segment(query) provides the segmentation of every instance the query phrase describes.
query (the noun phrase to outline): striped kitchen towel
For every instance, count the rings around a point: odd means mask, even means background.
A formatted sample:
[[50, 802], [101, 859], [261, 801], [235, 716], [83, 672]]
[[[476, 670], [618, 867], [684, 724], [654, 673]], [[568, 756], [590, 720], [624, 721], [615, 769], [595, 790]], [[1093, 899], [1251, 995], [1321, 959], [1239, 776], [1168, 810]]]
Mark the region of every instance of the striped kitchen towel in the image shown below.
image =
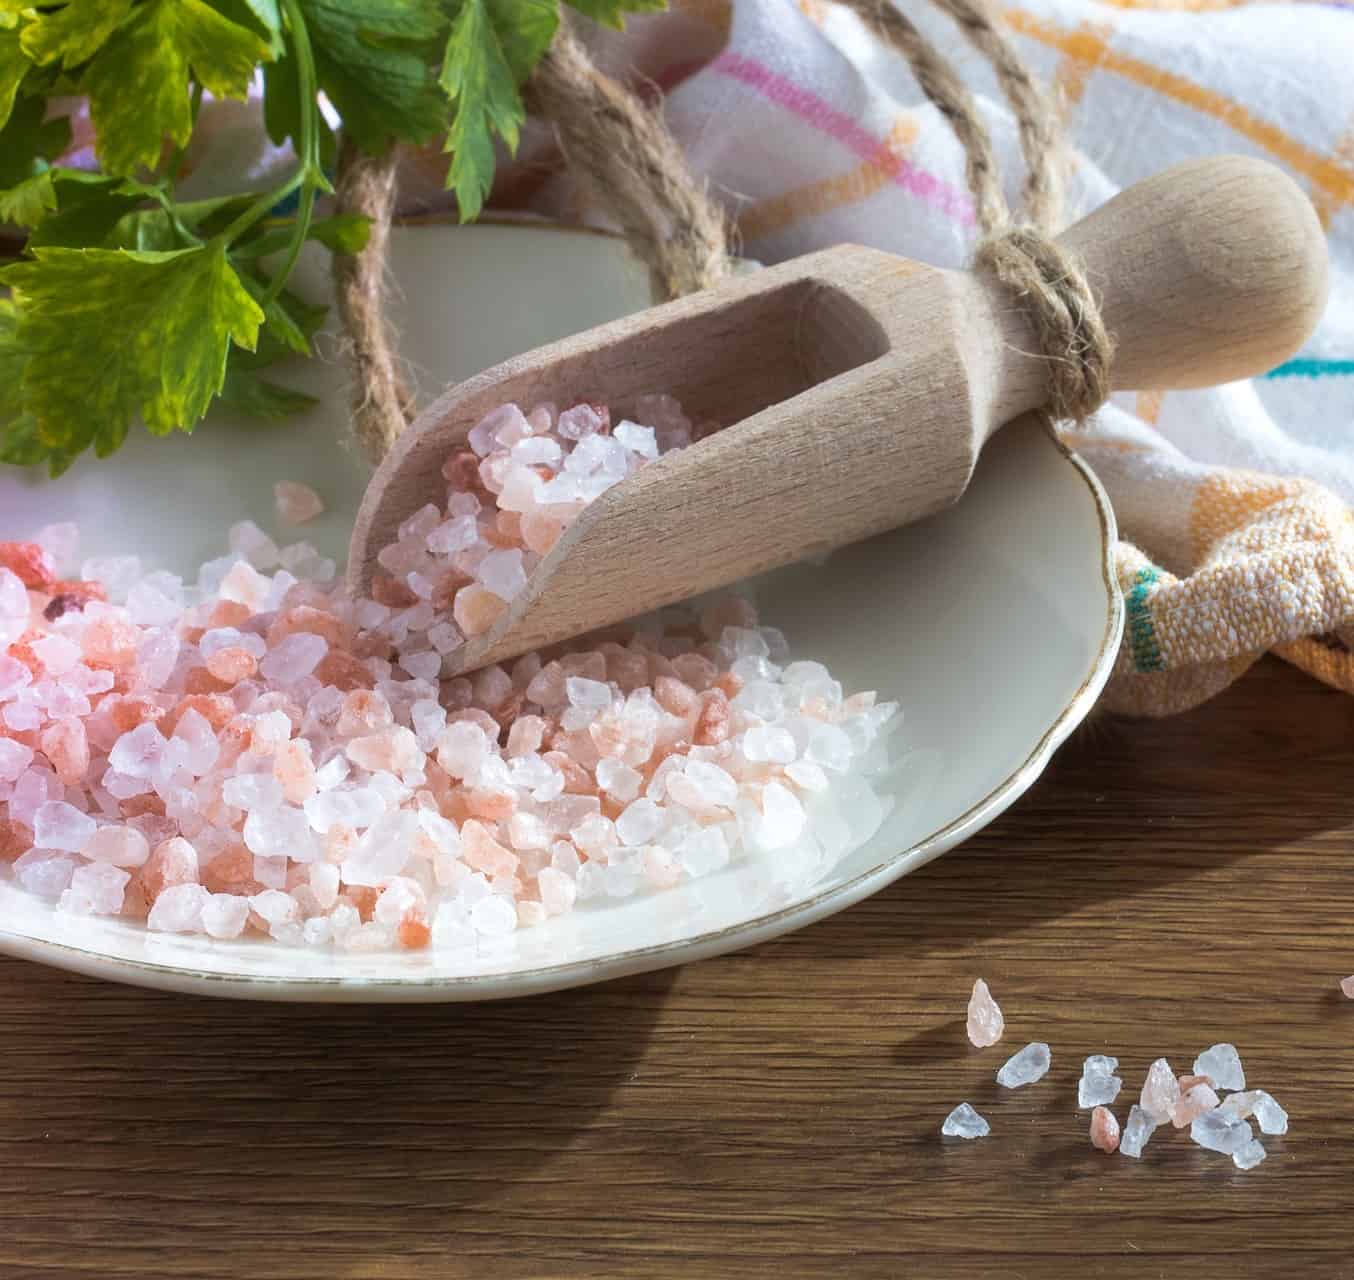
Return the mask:
[[[1354, 89], [1354, 3], [1247, 4], [1232, 0], [1029, 0], [996, 2], [1023, 58], [1057, 91], [1076, 161], [1071, 202], [1078, 217], [1128, 184], [1185, 159], [1223, 152], [1255, 155], [1283, 166], [1309, 194], [1328, 233], [1333, 292], [1326, 316], [1300, 356], [1256, 380], [1204, 391], [1116, 394], [1088, 430], [1068, 435], [1111, 493], [1123, 538], [1116, 561], [1129, 612], [1126, 636], [1106, 701], [1121, 712], [1159, 716], [1189, 708], [1228, 685], [1270, 649], [1328, 683], [1354, 693]], [[961, 150], [898, 56], [876, 43], [852, 14], [825, 0], [675, 0], [671, 14], [633, 19], [626, 35], [601, 39], [598, 59], [615, 72], [637, 71], [666, 90], [666, 120], [737, 223], [744, 253], [768, 263], [838, 242], [870, 244], [947, 267], [964, 263], [976, 236]], [[1013, 205], [1023, 176], [1013, 123], [987, 68], [948, 22], [922, 0], [902, 0], [906, 11], [957, 65], [976, 94], [999, 149]], [[574, 206], [563, 178], [523, 188], [536, 206], [557, 214]], [[529, 150], [517, 178], [547, 172], [540, 150]]]

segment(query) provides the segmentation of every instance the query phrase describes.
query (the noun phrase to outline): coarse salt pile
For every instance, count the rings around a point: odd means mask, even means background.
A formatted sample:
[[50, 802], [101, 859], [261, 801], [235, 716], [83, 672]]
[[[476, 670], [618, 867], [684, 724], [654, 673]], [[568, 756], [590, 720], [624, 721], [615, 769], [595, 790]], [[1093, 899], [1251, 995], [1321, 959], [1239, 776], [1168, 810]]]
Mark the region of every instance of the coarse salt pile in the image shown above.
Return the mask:
[[897, 709], [864, 692], [848, 697], [821, 663], [789, 660], [784, 639], [738, 597], [582, 641], [578, 646], [443, 680], [441, 657], [496, 618], [570, 519], [611, 484], [695, 434], [673, 400], [656, 396], [636, 406], [654, 425], [618, 424], [599, 405], [496, 409], [447, 462], [448, 503], [413, 514], [386, 551], [372, 598], [354, 598], [336, 584], [336, 566], [305, 542], [282, 548], [250, 522], [231, 529], [231, 554], [203, 566], [193, 585], [124, 556], [87, 561], [75, 579], [76, 528], [51, 525], [31, 543], [0, 544], [0, 862], [20, 885], [72, 912], [144, 918], [150, 928], [231, 938], [255, 932], [289, 943], [366, 950], [463, 943], [540, 923], [588, 900], [619, 899], [708, 874], [743, 856], [824, 869], [875, 832], [885, 809], [858, 772], [879, 751]]

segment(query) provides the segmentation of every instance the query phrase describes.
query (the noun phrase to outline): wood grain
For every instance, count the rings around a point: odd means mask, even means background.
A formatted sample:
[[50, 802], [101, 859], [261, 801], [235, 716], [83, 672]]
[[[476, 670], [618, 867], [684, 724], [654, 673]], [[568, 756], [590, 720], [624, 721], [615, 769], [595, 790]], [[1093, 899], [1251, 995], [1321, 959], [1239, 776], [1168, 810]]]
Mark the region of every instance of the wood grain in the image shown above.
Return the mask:
[[[659, 389], [677, 396], [696, 420], [713, 419], [725, 429], [642, 470], [583, 509], [494, 626], [448, 657], [448, 670], [477, 668], [922, 518], [952, 504], [965, 490], [981, 446], [1000, 425], [1047, 402], [1048, 374], [1028, 311], [990, 276], [927, 268], [878, 250], [838, 245], [515, 357], [453, 388], [419, 415], [374, 475], [355, 523], [349, 573], [356, 588], [368, 586], [379, 550], [393, 540], [400, 522], [428, 502], [446, 502], [440, 464], [484, 415], [499, 404], [603, 398], [619, 413], [632, 413], [636, 397]], [[1195, 387], [1258, 374], [1291, 355], [1315, 326], [1327, 292], [1325, 238], [1308, 199], [1280, 169], [1243, 157], [1219, 157], [1178, 166], [1121, 193], [1062, 237], [1080, 257], [1117, 345], [1115, 385], [1127, 388]]]
[[[1335, 986], [1354, 966], [1350, 905], [1354, 867], [1354, 701], [1269, 660], [1201, 712], [1158, 724], [1095, 720], [1015, 810], [967, 845], [836, 918], [754, 950], [670, 972], [525, 1001], [484, 1006], [371, 1008], [259, 1006], [153, 994], [0, 959], [0, 1277], [194, 1280], [251, 1275], [277, 1280], [610, 1276], [1066, 1277], [1347, 1277], [1354, 1274], [1354, 1007]], [[1127, 1079], [1121, 1114], [1150, 1060], [1164, 1053], [1183, 1070], [1199, 1049], [1221, 1038], [1238, 1043], [1250, 1081], [1275, 1093], [1291, 1113], [1291, 1130], [1249, 1174], [1173, 1133], [1157, 1133], [1140, 1163], [1091, 1151], [1074, 1094], [1083, 1055], [1118, 1054]], [[1007, 1010], [1007, 1039], [990, 1051], [969, 1049], [960, 1022], [969, 985], [985, 974]], [[1040, 1084], [1002, 1097], [991, 1078], [1006, 1054], [1035, 1037], [1053, 1045], [1053, 1072]], [[942, 1142], [939, 1122], [963, 1098], [991, 1117], [993, 1137], [973, 1145]]]

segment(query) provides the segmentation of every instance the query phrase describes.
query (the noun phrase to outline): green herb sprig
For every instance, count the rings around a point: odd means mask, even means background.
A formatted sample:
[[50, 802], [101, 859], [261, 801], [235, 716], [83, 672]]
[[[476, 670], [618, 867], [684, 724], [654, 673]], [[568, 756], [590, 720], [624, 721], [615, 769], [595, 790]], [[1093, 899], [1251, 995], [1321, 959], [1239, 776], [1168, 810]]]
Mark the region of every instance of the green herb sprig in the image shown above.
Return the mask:
[[[305, 241], [317, 240], [335, 252], [358, 252], [367, 242], [366, 220], [348, 214], [316, 218], [315, 200], [327, 192], [337, 145], [320, 108], [321, 93], [335, 106], [348, 137], [365, 152], [380, 153], [397, 141], [425, 145], [443, 137], [450, 157], [447, 179], [464, 221], [477, 217], [493, 182], [496, 138], [515, 153], [526, 114], [520, 89], [555, 36], [562, 0], [76, 0], [31, 6], [22, 0], [0, 0], [0, 221], [24, 229], [23, 258], [0, 270], [9, 297], [0, 297], [0, 461], [63, 471], [88, 448], [104, 458], [120, 447], [138, 417], [154, 435], [191, 431], [216, 399], [262, 417], [281, 417], [313, 402], [262, 374], [286, 355], [308, 355], [325, 310], [305, 303], [286, 287]], [[265, 129], [276, 144], [289, 138], [299, 161], [293, 173], [273, 188], [206, 200], [181, 200], [176, 188], [205, 94], [242, 100], [261, 69]], [[53, 98], [86, 97], [95, 134], [96, 172], [58, 164], [72, 137], [68, 119], [48, 110]], [[661, 10], [667, 0], [567, 0], [588, 18], [619, 28], [627, 12]]]

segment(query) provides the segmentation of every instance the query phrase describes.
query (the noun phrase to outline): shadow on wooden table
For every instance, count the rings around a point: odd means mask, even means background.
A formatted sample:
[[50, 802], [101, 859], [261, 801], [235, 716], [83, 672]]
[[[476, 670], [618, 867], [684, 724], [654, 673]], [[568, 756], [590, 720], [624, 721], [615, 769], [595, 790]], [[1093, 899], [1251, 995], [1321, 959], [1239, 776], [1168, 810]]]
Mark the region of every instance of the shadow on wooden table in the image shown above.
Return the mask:
[[10, 1167], [21, 1186], [52, 1178], [67, 1194], [135, 1172], [142, 1206], [182, 1196], [200, 1198], [206, 1171], [223, 1210], [277, 1209], [306, 1197], [308, 1218], [342, 1217], [365, 1202], [389, 1204], [393, 1189], [413, 1213], [452, 1214], [531, 1176], [590, 1128], [618, 1083], [631, 1076], [663, 1007], [669, 980], [664, 974], [524, 1000], [478, 1004], [371, 1006], [257, 1004], [172, 995], [117, 986], [3, 959], [0, 980], [12, 994], [4, 1014], [6, 1086], [0, 1092], [0, 1134], [18, 1150], [41, 1154], [41, 1171]]

